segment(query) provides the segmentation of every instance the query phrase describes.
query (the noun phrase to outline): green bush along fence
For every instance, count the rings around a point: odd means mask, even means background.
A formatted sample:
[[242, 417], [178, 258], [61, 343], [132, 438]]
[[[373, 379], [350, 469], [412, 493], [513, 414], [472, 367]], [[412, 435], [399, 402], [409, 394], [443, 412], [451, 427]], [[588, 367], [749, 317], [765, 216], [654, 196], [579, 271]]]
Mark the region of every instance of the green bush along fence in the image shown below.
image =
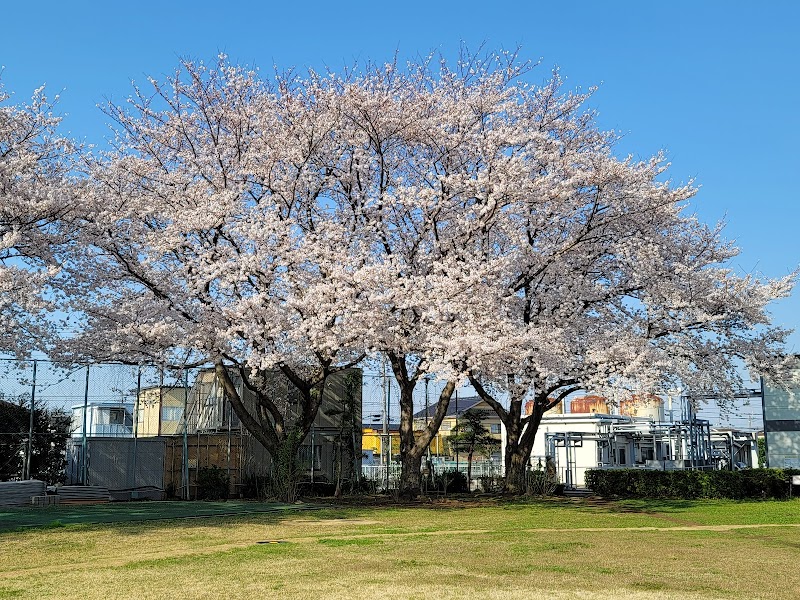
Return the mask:
[[586, 472], [585, 477], [586, 486], [600, 496], [630, 498], [721, 499], [779, 499], [787, 497], [790, 491], [788, 480], [791, 475], [800, 475], [800, 469], [748, 469], [740, 471], [695, 471], [687, 470], [665, 471], [638, 469], [594, 469]]

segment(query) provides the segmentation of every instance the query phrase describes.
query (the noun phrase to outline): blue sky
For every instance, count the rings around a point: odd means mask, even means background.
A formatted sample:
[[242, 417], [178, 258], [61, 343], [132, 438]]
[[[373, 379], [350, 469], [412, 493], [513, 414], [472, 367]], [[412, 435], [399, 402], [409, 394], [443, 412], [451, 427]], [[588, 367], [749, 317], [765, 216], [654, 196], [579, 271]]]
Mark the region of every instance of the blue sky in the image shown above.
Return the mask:
[[[106, 117], [95, 107], [109, 98], [120, 103], [130, 92], [131, 79], [143, 84], [148, 74], [159, 78], [173, 70], [181, 56], [210, 60], [222, 50], [234, 61], [271, 69], [272, 65], [339, 69], [358, 60], [389, 60], [397, 49], [402, 59], [436, 50], [452, 58], [462, 40], [475, 49], [484, 41], [487, 49], [522, 47], [522, 56], [543, 61], [529, 79], [542, 82], [557, 64], [572, 87], [601, 86], [591, 103], [599, 112], [601, 125], [625, 134], [618, 151], [644, 157], [665, 148], [672, 162], [671, 176], [677, 183], [693, 178], [703, 187], [691, 206], [705, 222], [727, 220], [726, 235], [743, 249], [733, 266], [741, 272], [778, 277], [800, 266], [800, 204], [795, 180], [800, 172], [800, 113], [797, 99], [800, 92], [800, 3], [787, 1], [761, 3], [728, 1], [614, 2], [507, 2], [492, 6], [487, 2], [305, 2], [289, 3], [152, 1], [95, 3], [83, 1], [26, 3], [4, 2], [0, 57], [4, 84], [21, 101], [44, 82], [51, 93], [61, 92], [66, 131], [78, 138], [97, 144], [106, 134]], [[775, 321], [800, 330], [800, 291], [774, 306]], [[790, 338], [790, 349], [800, 353], [800, 332]]]

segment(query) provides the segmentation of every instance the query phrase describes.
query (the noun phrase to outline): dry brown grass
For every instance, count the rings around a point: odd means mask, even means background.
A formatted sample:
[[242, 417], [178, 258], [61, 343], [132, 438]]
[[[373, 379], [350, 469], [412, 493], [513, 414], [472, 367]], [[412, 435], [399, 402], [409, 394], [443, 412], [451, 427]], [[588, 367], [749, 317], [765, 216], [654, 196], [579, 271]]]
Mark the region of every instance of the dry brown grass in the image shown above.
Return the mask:
[[[597, 506], [551, 503], [481, 506], [345, 509], [287, 518], [265, 515], [205, 520], [57, 528], [0, 534], [0, 598], [360, 598], [565, 598], [649, 600], [659, 598], [800, 598], [800, 501], [747, 506], [721, 503], [691, 504], [672, 511], [662, 506]], [[759, 513], [768, 527], [756, 526]], [[283, 540], [281, 544], [257, 544], [269, 540]]]

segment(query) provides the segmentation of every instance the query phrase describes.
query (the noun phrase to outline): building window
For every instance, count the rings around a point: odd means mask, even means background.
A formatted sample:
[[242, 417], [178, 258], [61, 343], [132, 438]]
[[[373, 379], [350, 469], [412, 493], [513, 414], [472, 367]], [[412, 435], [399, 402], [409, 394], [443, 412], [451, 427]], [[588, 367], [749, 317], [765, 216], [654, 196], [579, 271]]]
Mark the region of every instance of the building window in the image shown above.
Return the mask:
[[444, 431], [450, 431], [452, 426], [451, 423], [447, 422], [443, 422], [440, 427], [441, 430]]
[[172, 421], [170, 422], [181, 421], [183, 418], [183, 407], [162, 406], [161, 411], [161, 417], [162, 421]]
[[108, 424], [113, 425], [125, 425], [125, 410], [122, 408], [110, 408], [108, 412], [109, 414], [108, 420]]
[[501, 425], [499, 424], [490, 424], [490, 433], [495, 434], [500, 434], [501, 432]]

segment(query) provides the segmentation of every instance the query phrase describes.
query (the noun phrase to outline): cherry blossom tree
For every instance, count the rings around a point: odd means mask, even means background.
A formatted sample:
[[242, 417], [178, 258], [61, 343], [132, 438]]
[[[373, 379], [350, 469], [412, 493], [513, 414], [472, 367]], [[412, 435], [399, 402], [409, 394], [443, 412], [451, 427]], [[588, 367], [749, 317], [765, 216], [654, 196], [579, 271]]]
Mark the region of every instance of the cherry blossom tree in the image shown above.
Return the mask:
[[[738, 276], [728, 265], [738, 250], [721, 239], [721, 228], [708, 228], [686, 213], [686, 202], [694, 193], [692, 186], [673, 186], [660, 180], [666, 168], [661, 155], [642, 163], [614, 157], [613, 136], [597, 131], [589, 112], [578, 112], [580, 97], [561, 94], [557, 76], [532, 99], [540, 143], [534, 156], [539, 168], [531, 194], [512, 209], [515, 218], [504, 232], [509, 269], [504, 275], [504, 291], [498, 290], [494, 310], [471, 321], [476, 343], [465, 353], [471, 366], [470, 380], [482, 398], [494, 408], [506, 427], [505, 465], [507, 489], [519, 491], [542, 415], [578, 389], [592, 389], [616, 398], [639, 391], [661, 392], [679, 385], [690, 389], [729, 392], [740, 385], [739, 365], [743, 363], [758, 373], [766, 373], [780, 364], [785, 331], [768, 325], [767, 303], [790, 293], [795, 276], [773, 281]], [[528, 400], [533, 400], [530, 416], [521, 411]]]
[[[222, 60], [212, 66], [186, 61], [167, 82], [150, 81], [148, 91], [137, 89], [127, 106], [107, 108], [119, 132], [112, 151], [93, 160], [76, 243], [58, 247], [60, 292], [82, 321], [83, 333], [63, 343], [63, 356], [214, 365], [242, 422], [274, 456], [305, 437], [318, 410], [326, 377], [367, 357], [388, 359], [400, 389], [401, 495], [419, 494], [421, 461], [443, 418], [455, 387], [467, 378], [500, 416], [508, 433], [505, 459], [509, 491], [518, 489], [542, 415], [576, 389], [654, 391], [679, 383], [693, 389], [721, 389], [737, 385], [736, 359], [762, 370], [778, 358], [785, 332], [768, 324], [767, 303], [790, 292], [794, 277], [773, 281], [738, 276], [728, 265], [737, 250], [685, 211], [695, 189], [665, 182], [663, 157], [639, 162], [614, 155], [614, 134], [601, 131], [585, 106], [588, 94], [565, 92], [557, 72], [541, 87], [524, 83], [532, 66], [511, 53], [482, 56], [464, 53], [455, 65], [429, 58], [407, 64], [365, 65], [342, 74], [281, 74], [268, 79]], [[436, 413], [422, 431], [413, 428], [413, 396], [417, 381], [431, 374], [443, 382]], [[301, 392], [301, 410], [290, 412], [271, 395], [266, 383], [271, 369], [280, 369]], [[238, 377], [256, 397], [256, 406], [247, 406], [234, 383]], [[522, 415], [526, 400], [534, 400], [532, 415]]]
[[[512, 187], [520, 172], [520, 160], [511, 153], [517, 129], [509, 115], [517, 106], [513, 82], [530, 69], [529, 63], [518, 63], [514, 54], [479, 56], [464, 54], [456, 66], [425, 60], [399, 67], [396, 63], [370, 66], [361, 77], [342, 83], [343, 140], [352, 159], [332, 174], [338, 181], [333, 197], [344, 214], [353, 214], [353, 229], [365, 235], [371, 252], [360, 260], [359, 283], [368, 302], [361, 311], [370, 328], [365, 332], [364, 347], [387, 358], [400, 390], [400, 495], [410, 498], [419, 494], [421, 460], [441, 423], [458, 380], [464, 377], [468, 362], [459, 347], [453, 352], [453, 341], [462, 338], [461, 315], [465, 310], [483, 313], [490, 309], [484, 303], [493, 296], [480, 291], [487, 286], [493, 290], [498, 263], [506, 258], [493, 251], [494, 235], [514, 194]], [[413, 394], [419, 380], [432, 372], [444, 381], [435, 412], [424, 429], [414, 431]]]
[[[83, 317], [83, 333], [65, 342], [61, 353], [75, 361], [84, 358], [135, 361], [148, 360], [184, 365], [212, 363], [239, 418], [256, 439], [276, 457], [285, 443], [300, 444], [314, 422], [328, 375], [358, 362], [362, 350], [353, 343], [352, 309], [342, 300], [347, 293], [347, 237], [336, 222], [328, 222], [322, 197], [327, 185], [334, 113], [319, 99], [305, 93], [317, 84], [280, 78], [270, 86], [253, 72], [229, 64], [222, 58], [215, 66], [186, 62], [166, 83], [151, 80], [148, 92], [138, 88], [126, 107], [107, 108], [119, 131], [112, 152], [95, 160], [92, 172], [92, 200], [82, 221], [78, 245], [64, 255], [64, 289], [71, 301], [70, 309]], [[300, 408], [291, 411], [270, 393], [268, 382], [271, 369], [280, 369], [300, 392]], [[256, 406], [247, 406], [235, 382], [238, 377], [256, 398]]]
[[8, 105], [10, 97], [0, 85], [0, 352], [11, 352], [23, 357], [33, 350], [45, 350], [53, 334], [53, 321], [44, 318], [45, 301], [41, 291], [58, 269], [52, 260], [52, 245], [64, 240], [55, 223], [64, 220], [74, 206], [75, 182], [68, 177], [73, 165], [75, 146], [56, 132], [61, 118], [54, 114], [54, 106], [41, 88], [35, 91], [29, 104]]

